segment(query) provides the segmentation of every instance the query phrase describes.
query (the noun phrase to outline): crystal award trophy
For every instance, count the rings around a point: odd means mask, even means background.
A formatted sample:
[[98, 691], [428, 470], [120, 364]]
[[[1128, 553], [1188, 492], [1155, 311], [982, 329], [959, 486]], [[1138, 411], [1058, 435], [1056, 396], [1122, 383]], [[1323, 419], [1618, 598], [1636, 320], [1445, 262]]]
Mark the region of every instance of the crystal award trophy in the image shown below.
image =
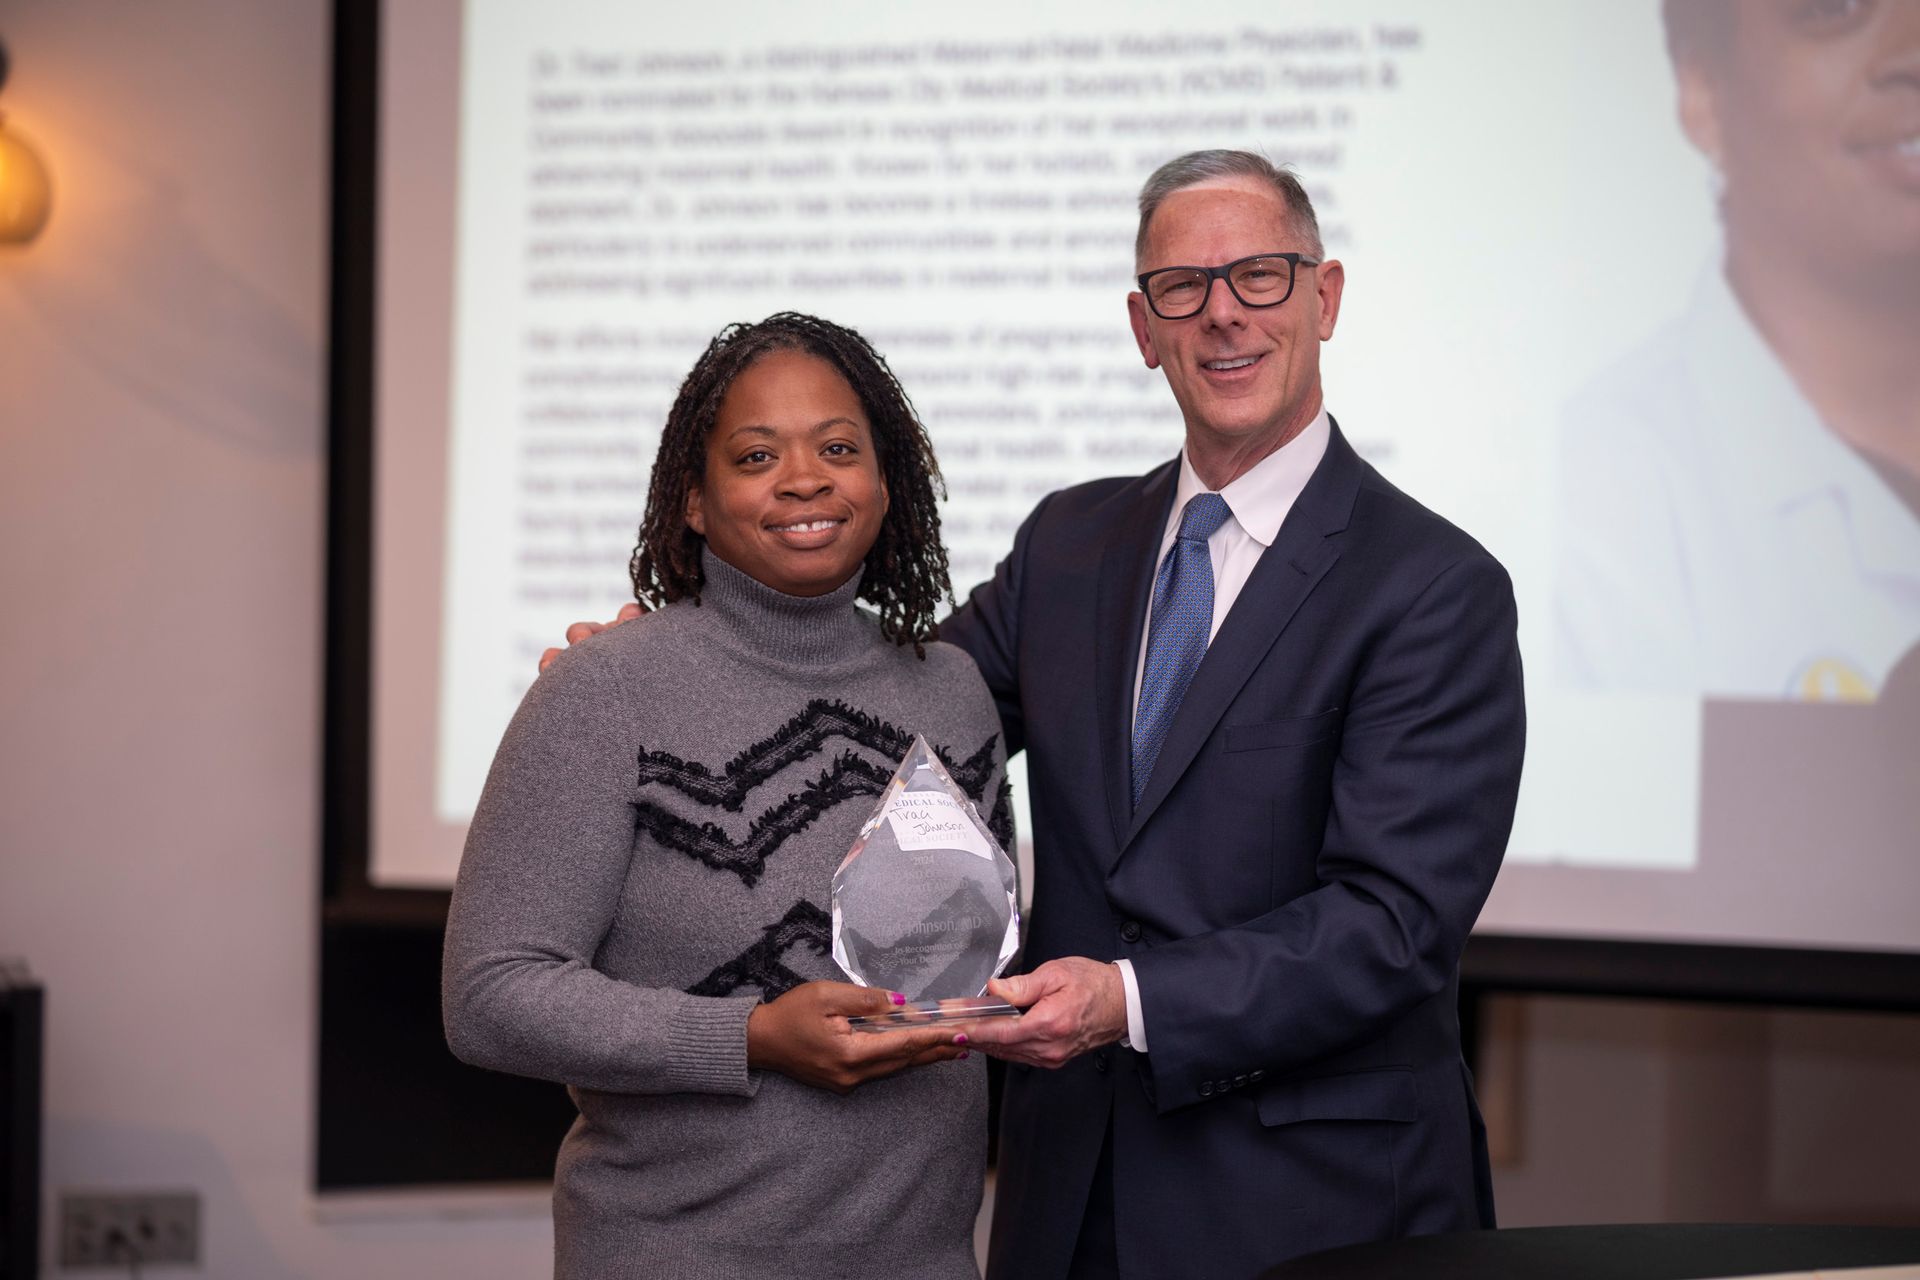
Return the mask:
[[909, 1002], [904, 1009], [876, 1017], [848, 1019], [856, 1028], [873, 1031], [938, 1021], [1018, 1015], [1019, 1009], [983, 995], [988, 981], [1005, 969], [1019, 946], [1015, 869], [971, 802], [921, 735], [916, 737], [832, 881], [832, 942], [834, 959], [856, 984], [901, 992]]

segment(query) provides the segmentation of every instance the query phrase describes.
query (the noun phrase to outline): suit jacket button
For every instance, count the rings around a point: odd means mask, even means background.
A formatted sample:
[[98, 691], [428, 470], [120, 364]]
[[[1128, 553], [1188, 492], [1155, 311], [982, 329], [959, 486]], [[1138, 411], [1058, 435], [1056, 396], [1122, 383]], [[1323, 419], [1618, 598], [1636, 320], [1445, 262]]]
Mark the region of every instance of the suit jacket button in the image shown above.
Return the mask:
[[1248, 1082], [1249, 1077], [1243, 1074], [1235, 1077], [1233, 1084], [1235, 1088], [1243, 1088]]
[[1249, 1080], [1254, 1083], [1258, 1083], [1264, 1079], [1266, 1074], [1263, 1069], [1257, 1069], [1249, 1074]]
[[1138, 942], [1142, 933], [1140, 925], [1136, 921], [1128, 920], [1122, 924], [1120, 931], [1121, 939], [1128, 943]]
[[1210, 1081], [1203, 1081], [1199, 1086], [1199, 1093], [1201, 1097], [1210, 1097], [1214, 1091], [1214, 1084]]
[[1096, 1072], [1104, 1074], [1109, 1070], [1109, 1062], [1107, 1054], [1103, 1052], [1095, 1056], [1094, 1064]]

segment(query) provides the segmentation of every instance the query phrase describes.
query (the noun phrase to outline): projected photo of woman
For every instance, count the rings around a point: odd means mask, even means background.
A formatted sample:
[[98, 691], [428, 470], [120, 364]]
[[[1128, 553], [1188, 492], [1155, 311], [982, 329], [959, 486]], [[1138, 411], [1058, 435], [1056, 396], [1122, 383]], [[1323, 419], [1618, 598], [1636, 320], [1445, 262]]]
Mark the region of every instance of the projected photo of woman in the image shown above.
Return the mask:
[[971, 1280], [987, 1136], [984, 1062], [953, 1028], [860, 1034], [845, 1019], [892, 1010], [897, 997], [842, 982], [830, 956], [830, 880], [897, 760], [924, 733], [1007, 843], [1011, 821], [998, 714], [970, 658], [931, 637], [950, 588], [935, 499], [940, 477], [924, 427], [881, 357], [854, 331], [786, 312], [721, 332], [684, 380], [667, 422], [631, 567], [635, 596], [654, 612], [570, 647], [530, 689], [500, 744], [465, 847], [447, 930], [442, 990], [448, 1042], [469, 1063], [567, 1084], [579, 1113], [558, 1154], [554, 1203], [557, 1276], [902, 1277]]
[[[1724, 258], [1701, 277], [1682, 316], [1594, 384], [1571, 408], [1562, 429], [1556, 634], [1561, 679], [1575, 686], [1767, 699], [1872, 700], [1920, 637], [1920, 149], [1920, 0], [1665, 0], [1663, 10], [1683, 132], [1713, 168], [1724, 237]], [[1624, 274], [1636, 271], [1633, 245], [1596, 245]], [[1638, 288], [1656, 308], [1667, 282], [1646, 279]]]

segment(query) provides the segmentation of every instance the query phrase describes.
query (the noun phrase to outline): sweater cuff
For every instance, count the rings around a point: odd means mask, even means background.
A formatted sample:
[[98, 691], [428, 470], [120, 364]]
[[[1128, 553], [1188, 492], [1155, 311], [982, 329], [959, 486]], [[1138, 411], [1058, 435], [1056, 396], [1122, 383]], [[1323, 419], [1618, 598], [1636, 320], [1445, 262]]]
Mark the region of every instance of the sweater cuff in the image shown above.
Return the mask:
[[667, 1031], [666, 1091], [710, 1093], [751, 1096], [758, 1092], [758, 1074], [748, 1072], [746, 1022], [759, 1001], [745, 998], [686, 997], [673, 1011]]

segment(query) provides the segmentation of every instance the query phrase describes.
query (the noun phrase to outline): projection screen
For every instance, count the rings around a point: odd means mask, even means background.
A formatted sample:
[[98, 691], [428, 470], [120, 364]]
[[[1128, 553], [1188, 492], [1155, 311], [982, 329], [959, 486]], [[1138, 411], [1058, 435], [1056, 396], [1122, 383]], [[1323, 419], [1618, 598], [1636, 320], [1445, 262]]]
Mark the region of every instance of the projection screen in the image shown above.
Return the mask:
[[[1257, 149], [1301, 174], [1348, 284], [1338, 331], [1323, 353], [1328, 406], [1355, 447], [1392, 481], [1476, 536], [1509, 568], [1519, 600], [1531, 732], [1519, 822], [1481, 928], [1492, 933], [1894, 951], [1920, 949], [1920, 531], [1913, 478], [1833, 430], [1729, 277], [1715, 167], [1681, 128], [1665, 31], [1653, 0], [1228, 3], [1175, 13], [1162, 3], [661, 6], [426, 0], [385, 6], [381, 34], [373, 417], [371, 718], [366, 879], [376, 889], [446, 888], [500, 730], [569, 621], [608, 617], [631, 593], [625, 576], [659, 428], [681, 378], [716, 328], [792, 308], [855, 325], [887, 355], [927, 422], [952, 491], [943, 516], [959, 594], [987, 576], [1036, 500], [1064, 484], [1151, 468], [1178, 452], [1182, 420], [1162, 377], [1143, 365], [1126, 322], [1139, 183], [1163, 160], [1201, 146]], [[1920, 250], [1920, 203], [1893, 176], [1883, 195]], [[1854, 36], [1798, 32], [1818, 58]]]

